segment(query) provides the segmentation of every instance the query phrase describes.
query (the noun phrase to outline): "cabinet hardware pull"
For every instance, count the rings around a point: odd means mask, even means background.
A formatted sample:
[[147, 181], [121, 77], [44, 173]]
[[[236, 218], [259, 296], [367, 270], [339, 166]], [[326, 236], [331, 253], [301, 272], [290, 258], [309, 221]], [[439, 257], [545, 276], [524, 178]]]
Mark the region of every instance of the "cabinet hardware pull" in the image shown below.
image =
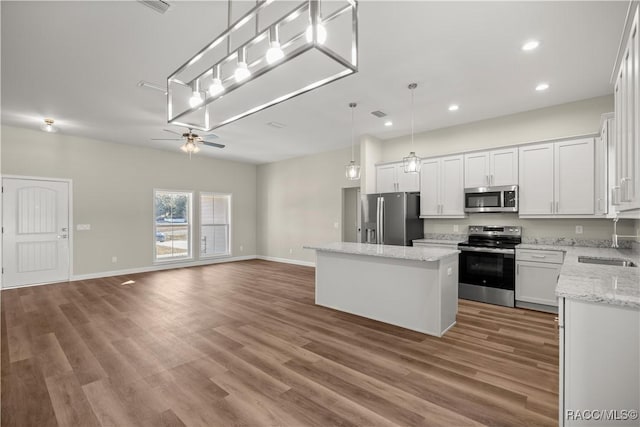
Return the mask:
[[554, 213], [553, 208], [553, 201], [551, 201], [550, 204], [550, 213]]
[[560, 202], [556, 201], [556, 213], [559, 213], [559, 203]]
[[532, 258], [538, 258], [543, 259], [547, 257], [544, 255], [532, 255]]
[[520, 264], [517, 264], [516, 269], [516, 275], [519, 275], [519, 270]]

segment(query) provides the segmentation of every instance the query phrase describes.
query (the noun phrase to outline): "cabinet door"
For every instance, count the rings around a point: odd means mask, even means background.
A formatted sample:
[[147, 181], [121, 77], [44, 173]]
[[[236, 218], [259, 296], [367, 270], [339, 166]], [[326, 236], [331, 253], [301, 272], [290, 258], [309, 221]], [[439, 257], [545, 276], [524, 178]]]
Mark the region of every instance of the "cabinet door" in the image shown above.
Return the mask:
[[490, 152], [490, 184], [493, 186], [497, 186], [518, 185], [518, 151], [517, 147], [512, 149], [498, 150]]
[[608, 204], [607, 191], [608, 186], [607, 173], [607, 130], [609, 122], [608, 120], [604, 122], [600, 138], [595, 139], [595, 185], [594, 189], [595, 193], [595, 215], [603, 215], [607, 213]]
[[613, 142], [614, 146], [614, 157], [613, 162], [614, 170], [612, 183], [610, 183], [611, 191], [612, 204], [616, 206], [616, 211], [620, 211], [621, 199], [620, 183], [622, 178], [622, 150], [624, 141], [622, 128], [623, 116], [621, 112], [623, 103], [622, 84], [622, 77], [619, 73], [614, 88], [614, 101], [616, 118]]
[[634, 171], [634, 194], [632, 195], [634, 208], [640, 208], [640, 5], [637, 6], [632, 28], [632, 48], [634, 52], [634, 68], [633, 83], [634, 89], [633, 93], [634, 103], [634, 133], [631, 144], [634, 148], [634, 161], [632, 166]]
[[464, 155], [464, 163], [465, 167], [464, 178], [464, 187], [468, 188], [485, 187], [490, 185], [489, 179], [490, 175], [489, 170], [489, 152], [482, 152], [480, 153], [472, 153]]
[[554, 204], [554, 181], [553, 177], [554, 169], [553, 165], [554, 143], [546, 143], [526, 146], [519, 148], [519, 184], [520, 190], [519, 213], [522, 215], [546, 215], [553, 214]]
[[555, 168], [555, 214], [594, 214], [594, 184], [595, 176], [594, 165], [594, 138], [579, 139], [559, 142], [555, 144], [555, 158], [554, 162]]
[[519, 301], [552, 306], [557, 306], [557, 299], [555, 295], [555, 290], [560, 272], [561, 264], [556, 264], [521, 261], [517, 261], [516, 266], [515, 300]]
[[441, 213], [445, 216], [464, 216], [464, 160], [462, 155], [457, 156], [445, 157], [441, 159], [441, 175], [442, 179], [441, 190]]
[[420, 177], [420, 216], [432, 216], [439, 215], [440, 211], [439, 193], [440, 183], [440, 159], [430, 159], [422, 161]]
[[378, 193], [382, 193], [393, 192], [397, 191], [396, 188], [396, 172], [397, 166], [394, 164], [389, 164], [385, 165], [380, 165], [376, 166], [376, 188]]
[[398, 164], [397, 169], [397, 175], [398, 191], [405, 192], [413, 192], [420, 191], [420, 173], [405, 173], [404, 170], [403, 164]]

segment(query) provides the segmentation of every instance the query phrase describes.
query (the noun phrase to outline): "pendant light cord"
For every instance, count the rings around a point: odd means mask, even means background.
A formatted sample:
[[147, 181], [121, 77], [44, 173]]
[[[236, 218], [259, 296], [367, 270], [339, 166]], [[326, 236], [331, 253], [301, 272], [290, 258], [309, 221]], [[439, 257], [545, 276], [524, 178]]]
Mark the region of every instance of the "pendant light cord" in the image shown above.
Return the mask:
[[354, 159], [354, 141], [355, 137], [354, 120], [354, 111], [357, 104], [352, 102], [352, 103], [348, 104], [351, 109], [351, 146], [352, 150], [351, 155], [351, 160], [353, 163]]
[[408, 86], [410, 87], [411, 93], [411, 146], [412, 152], [414, 149], [414, 91], [417, 86], [417, 83], [413, 83]]

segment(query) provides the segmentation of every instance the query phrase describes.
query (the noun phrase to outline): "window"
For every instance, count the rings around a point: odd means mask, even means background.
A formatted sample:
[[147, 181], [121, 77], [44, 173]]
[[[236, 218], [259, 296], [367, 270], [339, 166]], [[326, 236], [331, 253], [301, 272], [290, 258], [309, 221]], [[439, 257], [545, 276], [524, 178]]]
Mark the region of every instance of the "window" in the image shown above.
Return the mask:
[[155, 247], [155, 261], [168, 261], [176, 259], [191, 258], [191, 216], [192, 193], [188, 192], [154, 190], [154, 201], [155, 207], [154, 211], [155, 219], [154, 223]]
[[200, 238], [200, 255], [203, 257], [229, 255], [231, 254], [230, 243], [230, 220], [231, 198], [231, 194], [204, 193], [200, 193], [200, 223], [201, 227]]

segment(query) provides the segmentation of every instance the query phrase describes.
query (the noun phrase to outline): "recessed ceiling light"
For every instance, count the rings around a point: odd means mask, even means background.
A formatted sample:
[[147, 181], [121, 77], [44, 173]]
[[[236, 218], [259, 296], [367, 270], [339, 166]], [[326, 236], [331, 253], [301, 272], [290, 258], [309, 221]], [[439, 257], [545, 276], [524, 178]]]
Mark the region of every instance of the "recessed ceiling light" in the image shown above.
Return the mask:
[[46, 118], [41, 126], [41, 130], [48, 132], [53, 133], [57, 132], [58, 128], [54, 126], [54, 119], [48, 118]]
[[389, 127], [393, 125], [393, 122], [389, 120], [385, 122], [384, 125], [384, 126]]
[[547, 83], [540, 83], [536, 86], [535, 90], [538, 91], [544, 91], [548, 89], [549, 88], [549, 84]]
[[455, 104], [453, 104], [448, 107], [449, 112], [450, 111], [457, 111], [459, 108], [459, 106]]
[[530, 40], [523, 45], [522, 48], [523, 51], [530, 51], [536, 49], [539, 45], [540, 44], [539, 41], [535, 40]]

